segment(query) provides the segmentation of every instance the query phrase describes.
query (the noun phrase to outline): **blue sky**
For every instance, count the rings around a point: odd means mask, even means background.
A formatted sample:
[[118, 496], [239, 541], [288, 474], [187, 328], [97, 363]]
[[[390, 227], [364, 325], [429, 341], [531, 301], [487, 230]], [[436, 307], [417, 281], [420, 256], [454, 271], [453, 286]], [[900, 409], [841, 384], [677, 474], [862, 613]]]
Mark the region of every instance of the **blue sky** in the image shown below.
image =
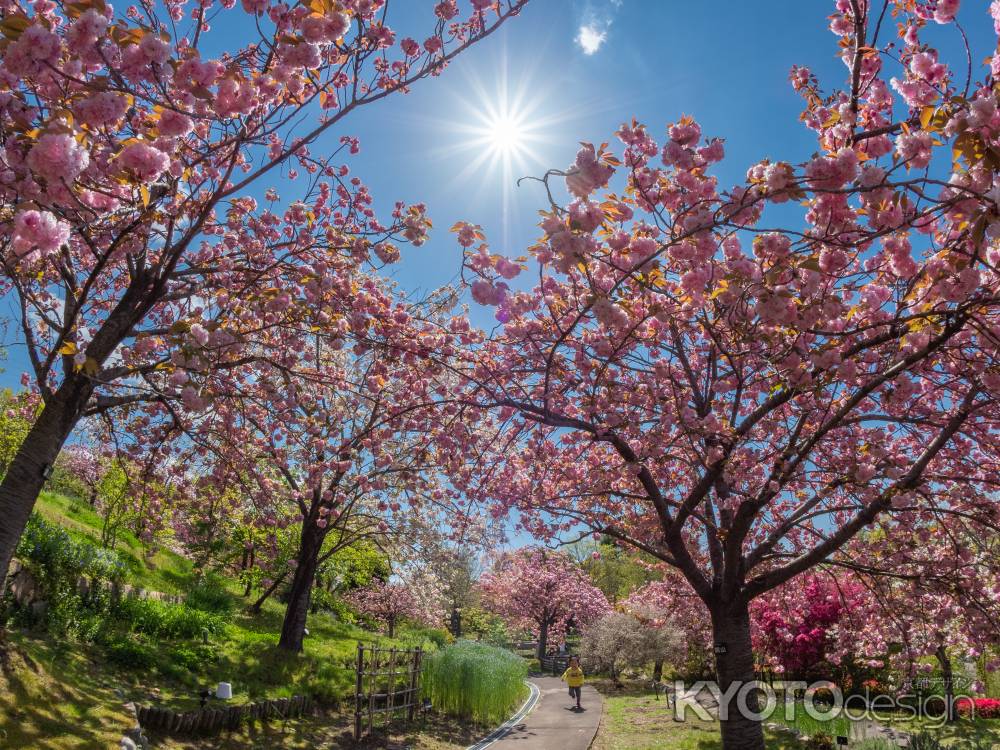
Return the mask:
[[[460, 218], [483, 225], [495, 250], [518, 256], [539, 235], [535, 213], [546, 206], [544, 192], [537, 183], [514, 184], [516, 178], [570, 165], [580, 141], [614, 141], [613, 131], [634, 115], [661, 139], [666, 125], [686, 113], [698, 119], [706, 135], [724, 137], [728, 157], [716, 171], [725, 187], [742, 181], [748, 166], [766, 156], [794, 162], [808, 158], [816, 148], [814, 137], [798, 120], [803, 105], [787, 80], [793, 63], [811, 67], [827, 91], [843, 84], [847, 73], [827, 24], [835, 4], [830, 0], [727, 0], [708, 2], [669, 0], [532, 0], [521, 16], [454, 62], [440, 78], [423, 81], [410, 94], [369, 107], [350, 120], [349, 131], [362, 139], [362, 151], [353, 167], [384, 207], [397, 199], [426, 202], [436, 230], [423, 248], [407, 248], [395, 277], [408, 289], [435, 287], [455, 278], [462, 256], [447, 229]], [[480, 123], [483, 111], [500, 99], [504, 82], [530, 136], [532, 156], [507, 174], [486, 164], [470, 172], [466, 167], [482, 150], [464, 129]], [[995, 43], [985, 0], [966, 0], [959, 15], [972, 42], [975, 62], [984, 59]], [[960, 37], [954, 27], [933, 27], [926, 36], [941, 47], [944, 59], [961, 59]], [[479, 324], [490, 325], [490, 311], [473, 310]], [[426, 12], [423, 1], [405, 5], [416, 17]]]
[[[810, 66], [828, 90], [845, 82], [846, 69], [836, 56], [836, 40], [826, 27], [833, 0], [716, 0], [709, 2], [670, 0], [531, 0], [522, 15], [457, 59], [441, 76], [419, 82], [409, 95], [393, 97], [360, 110], [344, 120], [343, 130], [327, 133], [326, 142], [334, 145], [342, 134], [361, 137], [362, 152], [349, 162], [353, 171], [370, 186], [384, 217], [396, 200], [425, 203], [436, 228], [423, 248], [407, 248], [393, 275], [406, 290], [431, 289], [456, 278], [462, 255], [447, 227], [462, 219], [483, 225], [496, 251], [517, 257], [539, 235], [536, 212], [545, 206], [544, 191], [536, 182], [515, 186], [516, 178], [570, 165], [580, 141], [613, 141], [616, 127], [635, 116], [661, 139], [666, 125], [686, 113], [698, 118], [706, 135], [724, 137], [728, 157], [716, 170], [724, 187], [741, 182], [748, 166], [767, 155], [795, 162], [809, 157], [816, 147], [811, 133], [797, 121], [803, 105], [786, 78], [793, 63]], [[505, 172], [489, 162], [470, 168], [485, 147], [468, 129], [483, 124], [483, 114], [504, 101], [530, 137], [531, 156]], [[995, 41], [987, 13], [988, 0], [966, 0], [959, 15], [972, 41], [975, 62], [990, 54]], [[433, 0], [393, 0], [394, 25], [402, 34], [426, 32]], [[932, 28], [929, 37], [951, 61], [962, 54], [954, 27]], [[23, 352], [12, 346], [0, 384], [15, 387], [25, 364]], [[230, 47], [237, 30], [224, 15], [212, 30], [213, 43]], [[475, 321], [490, 326], [493, 312], [472, 306]], [[282, 185], [282, 199], [294, 200], [294, 185]]]

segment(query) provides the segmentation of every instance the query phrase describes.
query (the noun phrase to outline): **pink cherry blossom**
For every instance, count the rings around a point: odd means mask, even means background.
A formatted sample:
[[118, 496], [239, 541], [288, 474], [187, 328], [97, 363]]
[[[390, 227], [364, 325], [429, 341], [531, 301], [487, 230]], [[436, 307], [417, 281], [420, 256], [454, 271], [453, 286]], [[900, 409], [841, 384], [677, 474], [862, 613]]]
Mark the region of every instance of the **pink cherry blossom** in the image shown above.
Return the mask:
[[39, 176], [50, 182], [63, 182], [72, 183], [87, 167], [90, 161], [88, 152], [72, 135], [60, 133], [49, 133], [41, 135], [28, 154], [26, 163]]
[[23, 257], [36, 251], [46, 254], [53, 253], [69, 240], [70, 228], [68, 224], [58, 219], [50, 212], [42, 212], [35, 210], [21, 211], [15, 215], [13, 241], [13, 250], [18, 257]]

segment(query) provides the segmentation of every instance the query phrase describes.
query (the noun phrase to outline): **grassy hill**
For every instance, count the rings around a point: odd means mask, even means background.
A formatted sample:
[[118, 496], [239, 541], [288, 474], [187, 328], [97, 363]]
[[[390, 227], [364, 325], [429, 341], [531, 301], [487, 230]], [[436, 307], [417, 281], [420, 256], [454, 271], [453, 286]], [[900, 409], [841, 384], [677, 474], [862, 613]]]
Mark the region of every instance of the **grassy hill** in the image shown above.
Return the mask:
[[[144, 589], [178, 594], [183, 592], [190, 581], [192, 572], [191, 561], [169, 549], [157, 548], [153, 554], [148, 556], [142, 543], [135, 535], [125, 529], [118, 533], [115, 550], [127, 566], [129, 582]], [[68, 531], [72, 537], [88, 541], [96, 545], [100, 544], [103, 521], [100, 515], [84, 503], [69, 497], [51, 492], [43, 492], [34, 508], [44, 519], [58, 524]]]
[[[136, 605], [143, 620], [115, 630], [113, 638], [57, 638], [37, 628], [11, 629], [0, 643], [0, 748], [112, 748], [135, 721], [127, 703], [154, 704], [187, 711], [198, 706], [198, 691], [224, 680], [233, 684], [235, 703], [307, 693], [317, 698], [324, 709], [318, 716], [268, 728], [254, 727], [217, 740], [198, 739], [194, 745], [159, 737], [156, 747], [339, 747], [351, 723], [342, 703], [354, 690], [353, 662], [358, 641], [408, 646], [434, 646], [427, 638], [441, 639], [441, 632], [401, 629], [394, 640], [320, 613], [310, 615], [304, 653], [295, 655], [276, 649], [284, 607], [276, 600], [268, 600], [258, 616], [248, 613], [235, 580], [219, 579], [231, 598], [231, 607], [221, 615], [192, 612], [187, 606], [145, 601]], [[190, 560], [162, 547], [149, 555], [135, 536], [122, 531], [115, 549], [127, 566], [127, 581], [145, 589], [184, 594], [195, 581]], [[62, 495], [43, 493], [36, 510], [44, 519], [64, 527], [74, 539], [100, 543], [101, 518], [87, 506]], [[217, 625], [207, 644], [198, 636], [164, 636], [146, 621], [182, 613], [208, 618]], [[448, 740], [421, 739], [415, 747], [453, 748]], [[441, 727], [434, 734], [444, 737], [456, 727]]]

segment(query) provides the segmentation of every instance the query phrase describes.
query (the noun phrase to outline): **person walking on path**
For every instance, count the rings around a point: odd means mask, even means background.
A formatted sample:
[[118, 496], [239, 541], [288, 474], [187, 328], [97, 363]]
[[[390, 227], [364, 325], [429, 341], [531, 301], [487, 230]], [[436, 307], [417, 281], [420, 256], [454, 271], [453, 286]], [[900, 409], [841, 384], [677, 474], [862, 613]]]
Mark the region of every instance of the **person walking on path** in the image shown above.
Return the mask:
[[575, 698], [577, 709], [581, 709], [581, 694], [585, 676], [580, 666], [578, 657], [574, 656], [570, 658], [568, 667], [563, 674], [561, 678], [568, 686], [571, 699]]

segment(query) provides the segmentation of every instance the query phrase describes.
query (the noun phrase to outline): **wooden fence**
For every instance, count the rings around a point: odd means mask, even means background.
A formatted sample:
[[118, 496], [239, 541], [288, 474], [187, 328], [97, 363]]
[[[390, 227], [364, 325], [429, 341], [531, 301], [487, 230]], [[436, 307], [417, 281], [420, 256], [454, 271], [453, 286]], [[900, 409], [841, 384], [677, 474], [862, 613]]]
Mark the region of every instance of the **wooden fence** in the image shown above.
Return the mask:
[[135, 712], [139, 725], [144, 729], [161, 731], [169, 734], [215, 733], [224, 729], [235, 730], [245, 721], [297, 718], [308, 712], [313, 704], [308, 697], [297, 696], [290, 698], [286, 698], [215, 709], [208, 708], [187, 712], [175, 712], [169, 709], [147, 706], [136, 706]]
[[359, 643], [357, 648], [354, 737], [357, 742], [374, 730], [379, 722], [387, 730], [397, 714], [405, 713], [406, 721], [412, 721], [420, 704], [420, 676], [423, 653], [421, 649], [384, 649]]
[[567, 654], [557, 654], [555, 655], [547, 655], [541, 659], [540, 664], [542, 672], [548, 672], [554, 675], [561, 675], [567, 669], [571, 655]]

